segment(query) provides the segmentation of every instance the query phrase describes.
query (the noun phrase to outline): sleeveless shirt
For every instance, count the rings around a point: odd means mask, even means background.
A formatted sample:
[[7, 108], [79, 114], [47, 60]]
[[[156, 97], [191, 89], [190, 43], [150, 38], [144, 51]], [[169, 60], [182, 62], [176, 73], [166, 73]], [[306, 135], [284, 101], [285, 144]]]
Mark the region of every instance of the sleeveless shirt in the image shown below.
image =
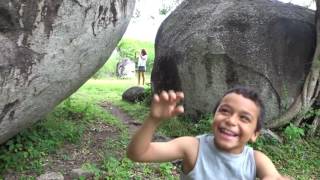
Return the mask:
[[143, 55], [145, 56], [140, 57], [142, 56], [139, 56], [138, 62], [138, 66], [142, 66], [146, 68], [147, 55]]
[[196, 137], [200, 140], [199, 147], [198, 156], [194, 168], [186, 175], [182, 172], [180, 178], [182, 180], [193, 180], [191, 179], [201, 180], [255, 180], [256, 176], [256, 166], [254, 158], [254, 153], [252, 148], [246, 145], [243, 150], [241, 154], [232, 154], [220, 151], [221, 150], [217, 149], [214, 143], [214, 136], [211, 134], [207, 134]]

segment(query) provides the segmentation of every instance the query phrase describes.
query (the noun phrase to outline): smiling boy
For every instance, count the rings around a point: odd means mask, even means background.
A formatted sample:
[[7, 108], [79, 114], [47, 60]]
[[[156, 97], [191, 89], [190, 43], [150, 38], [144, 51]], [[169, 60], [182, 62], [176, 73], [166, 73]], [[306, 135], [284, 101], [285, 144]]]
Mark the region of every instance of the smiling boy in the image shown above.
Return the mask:
[[207, 134], [196, 137], [185, 136], [174, 139], [168, 142], [151, 142], [153, 134], [158, 126], [163, 120], [168, 119], [184, 112], [183, 106], [176, 106], [184, 96], [183, 92], [164, 91], [159, 95], [155, 94], [153, 100], [149, 116], [133, 137], [128, 147], [127, 155], [132, 161], [147, 162], [162, 162], [182, 159], [183, 171], [181, 175], [181, 179], [254, 179], [257, 177], [264, 180], [271, 179], [289, 179], [289, 178], [281, 176], [269, 158], [261, 152], [257, 151], [246, 145], [249, 141], [254, 142], [258, 137], [264, 117], [264, 107], [262, 102], [257, 93], [249, 89], [241, 87], [229, 90], [219, 102], [217, 106], [214, 110], [213, 122], [212, 126], [213, 134]]

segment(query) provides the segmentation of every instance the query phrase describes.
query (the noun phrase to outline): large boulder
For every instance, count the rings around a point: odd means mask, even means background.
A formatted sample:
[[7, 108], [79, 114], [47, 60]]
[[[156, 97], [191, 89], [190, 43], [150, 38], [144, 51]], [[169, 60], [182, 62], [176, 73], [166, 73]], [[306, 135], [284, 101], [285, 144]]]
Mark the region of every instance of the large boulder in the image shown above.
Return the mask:
[[260, 92], [266, 105], [267, 121], [277, 116], [292, 103], [301, 90], [305, 78], [310, 67], [315, 45], [314, 12], [305, 8], [276, 1], [264, 0], [223, 0], [205, 0], [199, 1], [185, 0], [161, 25], [156, 38], [155, 46], [156, 56], [152, 74], [152, 83], [155, 93], [165, 89], [184, 90], [185, 96], [184, 104], [186, 115], [196, 119], [202, 114], [210, 112], [221, 96], [226, 90], [237, 85], [247, 86], [255, 89]]
[[41, 117], [53, 109], [57, 104], [77, 90], [86, 81], [103, 65], [114, 49], [124, 33], [131, 18], [135, 2], [134, 0], [108, 0], [106, 1], [94, 0], [89, 1], [85, 0], [33, 0], [23, 1], [1, 0], [0, 5], [0, 123], [0, 144], [20, 131], [37, 121]]

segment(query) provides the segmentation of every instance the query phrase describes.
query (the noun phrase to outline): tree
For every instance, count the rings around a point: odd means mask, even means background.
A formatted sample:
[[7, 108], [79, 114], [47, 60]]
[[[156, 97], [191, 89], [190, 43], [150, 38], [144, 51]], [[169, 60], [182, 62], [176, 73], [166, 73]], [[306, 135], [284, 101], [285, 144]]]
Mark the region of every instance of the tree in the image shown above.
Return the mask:
[[[320, 0], [316, 0], [315, 22], [316, 32], [316, 48], [314, 54], [310, 71], [305, 80], [302, 92], [300, 94], [295, 100], [294, 102], [286, 112], [275, 120], [267, 126], [270, 128], [278, 128], [283, 126], [291, 122], [292, 122], [296, 125], [300, 125], [302, 121], [305, 112], [309, 111], [316, 99], [319, 95], [320, 87]], [[319, 128], [320, 124], [320, 117], [316, 116], [312, 122], [310, 134], [312, 135], [316, 133]]]

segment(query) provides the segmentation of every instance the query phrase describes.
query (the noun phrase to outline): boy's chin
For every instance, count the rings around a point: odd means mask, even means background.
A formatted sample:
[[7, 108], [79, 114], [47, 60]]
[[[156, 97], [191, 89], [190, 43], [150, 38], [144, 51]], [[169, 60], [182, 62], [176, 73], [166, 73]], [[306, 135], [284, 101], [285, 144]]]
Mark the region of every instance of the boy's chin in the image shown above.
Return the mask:
[[224, 152], [235, 154], [238, 154], [242, 152], [244, 146], [235, 144], [235, 142], [228, 142], [220, 141], [215, 139], [214, 142], [216, 147], [220, 150]]

